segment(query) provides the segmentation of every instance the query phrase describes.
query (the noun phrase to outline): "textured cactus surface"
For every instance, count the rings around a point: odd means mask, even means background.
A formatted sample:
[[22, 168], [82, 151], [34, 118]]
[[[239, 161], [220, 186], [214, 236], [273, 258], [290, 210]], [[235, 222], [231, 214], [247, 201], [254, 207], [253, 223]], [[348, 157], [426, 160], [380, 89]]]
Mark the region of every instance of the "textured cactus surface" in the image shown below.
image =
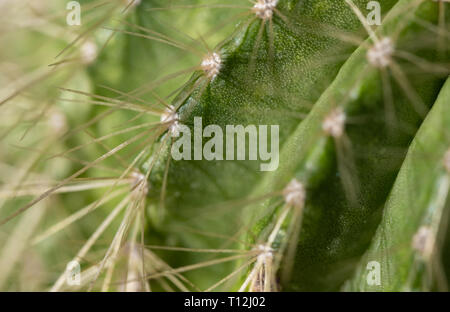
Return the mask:
[[[450, 101], [450, 3], [445, 0], [236, 0], [212, 1], [118, 0], [110, 1], [88, 0], [71, 2], [42, 0], [1, 3], [0, 42], [5, 47], [0, 54], [0, 290], [103, 291], [448, 291], [450, 284]], [[229, 126], [241, 127], [244, 134], [229, 143]], [[80, 25], [71, 25], [79, 7]], [[193, 134], [181, 145], [180, 140], [187, 133]], [[269, 141], [264, 147], [263, 132]], [[252, 157], [252, 147], [260, 148]]]

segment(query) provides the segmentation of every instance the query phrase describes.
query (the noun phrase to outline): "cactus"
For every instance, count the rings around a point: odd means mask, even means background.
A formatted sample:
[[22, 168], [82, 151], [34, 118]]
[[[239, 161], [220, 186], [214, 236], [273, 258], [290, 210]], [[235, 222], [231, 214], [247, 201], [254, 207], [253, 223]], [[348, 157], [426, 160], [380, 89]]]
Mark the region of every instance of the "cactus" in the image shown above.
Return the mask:
[[[374, 284], [370, 285], [362, 280], [361, 271], [346, 285], [356, 290], [375, 290], [380, 289], [392, 291], [409, 291], [442, 289], [448, 290], [444, 273], [448, 268], [448, 255], [443, 254], [448, 238], [445, 225], [448, 214], [449, 169], [448, 165], [449, 155], [447, 129], [450, 124], [448, 120], [448, 101], [450, 85], [447, 80], [434, 106], [425, 120], [410, 147], [406, 158], [387, 202], [384, 215], [370, 248], [362, 262], [377, 261], [382, 264], [382, 271], [386, 276], [386, 283], [379, 285]], [[393, 221], [408, 217], [408, 223]], [[413, 189], [419, 193], [413, 197], [409, 197]], [[384, 237], [393, 237], [387, 241]]]
[[[450, 145], [450, 96], [449, 5], [445, 0], [379, 0], [383, 23], [369, 26], [367, 0], [309, 0], [203, 1], [113, 1], [105, 6], [93, 1], [81, 1], [85, 23], [73, 30], [58, 19], [65, 16], [64, 7], [45, 4], [20, 14], [33, 22], [16, 31], [23, 37], [21, 44], [7, 37], [14, 52], [26, 44], [28, 50], [37, 48], [36, 36], [48, 43], [45, 52], [58, 56], [54, 59], [26, 52], [27, 64], [15, 55], [6, 55], [19, 70], [28, 73], [4, 86], [0, 95], [1, 140], [0, 239], [0, 289], [132, 291], [419, 291], [448, 290], [450, 274], [449, 235]], [[225, 129], [232, 124], [258, 136], [259, 153], [252, 156], [250, 140], [242, 146], [248, 153], [234, 155], [235, 141], [225, 146], [214, 145], [213, 158], [203, 153], [218, 128]], [[35, 266], [41, 274], [29, 285], [23, 282]], [[68, 283], [68, 276], [79, 269], [81, 283]], [[261, 154], [262, 130], [271, 140]], [[181, 146], [179, 139], [187, 133], [193, 134]], [[196, 131], [201, 116], [203, 134]], [[175, 158], [174, 151], [189, 157]], [[228, 130], [221, 134], [228, 141]]]

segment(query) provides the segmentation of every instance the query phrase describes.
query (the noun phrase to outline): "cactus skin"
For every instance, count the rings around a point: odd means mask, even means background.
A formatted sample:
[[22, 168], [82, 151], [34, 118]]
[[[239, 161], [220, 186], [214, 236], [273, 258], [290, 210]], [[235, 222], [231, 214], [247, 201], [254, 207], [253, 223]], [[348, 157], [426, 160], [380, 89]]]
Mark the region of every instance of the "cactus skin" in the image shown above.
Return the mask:
[[[181, 122], [190, 126], [194, 116], [202, 116], [204, 125], [213, 124], [223, 126], [230, 124], [280, 124], [280, 147], [291, 139], [292, 134], [299, 125], [298, 113], [308, 113], [302, 102], [315, 102], [319, 93], [326, 87], [317, 84], [317, 80], [326, 85], [330, 77], [335, 77], [341, 63], [326, 63], [321, 66], [309, 66], [310, 63], [321, 65], [321, 58], [327, 59], [353, 51], [353, 46], [335, 39], [327, 37], [326, 33], [320, 36], [312, 34], [311, 25], [303, 21], [318, 21], [341, 31], [355, 32], [361, 28], [360, 23], [345, 3], [325, 1], [303, 1], [295, 5], [289, 1], [280, 1], [280, 10], [287, 16], [294, 16], [299, 25], [287, 27], [281, 18], [274, 17], [274, 35], [275, 55], [282, 55], [275, 59], [275, 72], [271, 72], [272, 62], [268, 54], [269, 39], [264, 35], [256, 58], [255, 73], [249, 72], [249, 65], [256, 42], [261, 21], [257, 19], [228, 43], [222, 50], [225, 60], [223, 72], [207, 87], [199, 87], [203, 94], [196, 94], [182, 105], [179, 111]], [[231, 227], [240, 217], [242, 206], [237, 205], [226, 214], [227, 222], [215, 217], [202, 220], [202, 211], [217, 208], [220, 215], [220, 203], [248, 197], [257, 197], [283, 188], [285, 183], [294, 177], [294, 167], [285, 172], [284, 167], [295, 165], [296, 160], [282, 161], [276, 174], [283, 172], [282, 180], [274, 179], [278, 184], [265, 187], [261, 193], [254, 196], [250, 195], [263, 178], [256, 162], [227, 162], [187, 161], [177, 162], [171, 161], [167, 189], [166, 210], [168, 214], [166, 223], [159, 227], [170, 228], [180, 219], [182, 224], [193, 218], [198, 218], [194, 228], [225, 233], [233, 233], [238, 230]], [[152, 174], [151, 183], [154, 187], [154, 200], [159, 199], [165, 163], [164, 157]], [[179, 244], [183, 245], [192, 238], [184, 233]], [[387, 10], [393, 5], [394, 1], [383, 1], [383, 8]], [[198, 257], [176, 265], [199, 262]], [[208, 274], [213, 276], [219, 269], [213, 268]], [[267, 214], [259, 209], [257, 213], [261, 216]], [[303, 149], [304, 144], [297, 144], [298, 149]], [[287, 98], [284, 90], [290, 90]], [[282, 9], [292, 7], [291, 11]], [[177, 194], [175, 198], [169, 194]], [[186, 89], [191, 89], [192, 83]], [[241, 183], [235, 183], [237, 178]], [[283, 88], [277, 89], [281, 84]], [[245, 89], [240, 88], [244, 84]]]
[[[281, 19], [274, 16], [274, 55], [279, 57], [271, 61], [268, 54], [269, 46], [269, 36], [264, 32], [260, 43], [256, 43], [261, 24], [261, 20], [256, 20], [227, 41], [221, 52], [226, 60], [221, 74], [210, 85], [198, 87], [203, 94], [196, 94], [187, 100], [180, 108], [180, 119], [184, 124], [193, 125], [193, 116], [202, 116], [204, 125], [213, 124], [223, 126], [229, 124], [278, 124], [283, 125], [280, 130], [280, 146], [284, 142], [299, 124], [299, 115], [308, 113], [309, 109], [304, 103], [314, 103], [327, 85], [331, 77], [335, 76], [342, 62], [334, 63], [326, 63], [318, 67], [320, 59], [352, 52], [353, 47], [326, 36], [311, 35], [311, 26], [297, 25], [286, 26]], [[195, 207], [213, 204], [217, 202], [239, 198], [249, 193], [261, 178], [258, 168], [259, 164], [254, 162], [241, 163], [196, 161], [193, 166], [200, 167], [197, 172], [188, 162], [174, 163], [170, 172], [177, 174], [177, 178], [170, 182], [167, 188], [183, 192], [178, 201]], [[344, 3], [331, 3], [327, 1], [279, 1], [279, 10], [288, 16], [294, 16], [296, 21], [317, 19], [342, 31], [354, 31], [360, 28], [359, 22]], [[202, 175], [213, 170], [218, 187], [207, 182], [196, 187], [202, 189], [202, 193], [188, 188], [193, 174], [199, 174], [199, 182]], [[254, 53], [256, 60], [254, 74], [248, 70]], [[245, 181], [239, 185], [233, 183], [237, 175]], [[285, 90], [290, 90], [290, 94], [295, 94], [295, 99], [286, 98]], [[191, 89], [196, 78], [194, 77], [184, 91]], [[385, 1], [388, 9], [394, 1]], [[152, 182], [157, 186], [157, 178], [161, 178], [161, 174]], [[259, 45], [258, 51], [254, 52], [255, 45]], [[344, 20], [340, 15], [350, 16]], [[167, 205], [169, 210], [181, 209], [171, 209], [169, 201]], [[187, 207], [182, 212], [192, 210]], [[178, 173], [187, 171], [182, 176]], [[243, 170], [242, 166], [250, 168]], [[183, 198], [184, 194], [189, 197]]]
[[[274, 61], [269, 54], [270, 41], [266, 31], [263, 35], [260, 43], [257, 44], [261, 21], [256, 20], [229, 40], [220, 51], [225, 59], [223, 70], [209, 86], [199, 86], [200, 94], [195, 94], [180, 107], [179, 113], [182, 124], [192, 125], [193, 116], [202, 116], [204, 125], [215, 124], [223, 127], [228, 124], [280, 124], [280, 145], [281, 147], [300, 122], [298, 115], [308, 113], [309, 109], [304, 103], [314, 103], [319, 95], [325, 88], [330, 78], [335, 76], [342, 62], [320, 64], [320, 59], [350, 53], [355, 48], [351, 45], [326, 36], [311, 33], [313, 28], [303, 20], [309, 21], [319, 19], [319, 22], [343, 31], [354, 32], [360, 29], [360, 23], [345, 3], [325, 1], [280, 1], [278, 7], [282, 14], [295, 17], [296, 24], [287, 26], [280, 17], [274, 16], [273, 24], [274, 50]], [[203, 210], [213, 210], [224, 202], [242, 199], [250, 194], [262, 178], [263, 173], [258, 170], [259, 162], [187, 161], [176, 162], [171, 161], [167, 188], [167, 197], [165, 202], [166, 222], [158, 227], [170, 228], [180, 223], [186, 225], [186, 219], [198, 219], [193, 227], [209, 232], [215, 231], [229, 235], [240, 229], [232, 227], [240, 217], [242, 206], [232, 207], [225, 216], [217, 209], [216, 217], [201, 220]], [[154, 188], [150, 191], [151, 204], [159, 199], [166, 159], [162, 159], [152, 173], [151, 182]], [[199, 262], [200, 258], [194, 255], [190, 255], [185, 258], [186, 262], [176, 263], [176, 266]], [[171, 238], [180, 240], [179, 244], [188, 246], [192, 237], [185, 233], [181, 237]], [[219, 278], [225, 274], [215, 267], [208, 274]], [[252, 58], [257, 58], [253, 72], [249, 69]], [[384, 8], [389, 8], [394, 1], [383, 1]], [[199, 72], [185, 89], [190, 90]], [[200, 246], [214, 248], [218, 247], [205, 242]], [[225, 223], [218, 215], [228, 218]], [[288, 174], [284, 179], [290, 179], [293, 174]], [[254, 53], [255, 46], [259, 46], [258, 51]], [[289, 89], [289, 96], [284, 91]], [[345, 20], [340, 16], [348, 16]]]
[[[355, 291], [393, 291], [448, 290], [443, 273], [445, 266], [442, 251], [449, 242], [444, 240], [446, 235], [444, 226], [449, 214], [449, 204], [450, 178], [449, 173], [444, 166], [444, 156], [449, 151], [450, 115], [450, 81], [447, 81], [432, 109], [420, 129], [410, 147], [406, 158], [385, 206], [382, 220], [369, 249], [360, 262], [360, 267], [355, 276], [348, 284], [349, 289]], [[431, 235], [436, 237], [437, 245], [432, 247], [432, 254], [415, 249], [413, 245], [414, 238], [421, 227], [429, 227]], [[365, 271], [368, 261], [378, 261], [381, 265], [381, 285], [367, 285]]]
[[[308, 187], [308, 203], [306, 207], [294, 269], [290, 281], [282, 287], [286, 290], [338, 290], [344, 281], [350, 277], [361, 255], [366, 249], [378, 224], [383, 204], [387, 197], [403, 159], [403, 155], [392, 156], [390, 149], [407, 150], [412, 135], [386, 125], [384, 118], [383, 90], [379, 70], [368, 66], [366, 57], [367, 47], [361, 47], [349, 58], [332, 84], [319, 99], [308, 116], [282, 143], [280, 167], [275, 173], [266, 175], [260, 185], [252, 179], [243, 184], [256, 189], [250, 199], [282, 189], [294, 176]], [[349, 200], [338, 176], [342, 168], [337, 168], [337, 152], [332, 139], [323, 133], [322, 122], [335, 106], [343, 104], [348, 117], [373, 116], [361, 124], [349, 124], [346, 131], [356, 158], [354, 171], [351, 177], [358, 184], [350, 187], [360, 188], [356, 203]], [[378, 33], [388, 36], [402, 29], [396, 47], [408, 46], [411, 34], [427, 35], [411, 21], [405, 25], [399, 21], [410, 18], [411, 10], [404, 10], [411, 2], [401, 0], [388, 16], [388, 22]], [[419, 76], [409, 74], [408, 78], [423, 100], [427, 107], [431, 107], [444, 80], [420, 72]], [[414, 109], [400, 88], [393, 86], [398, 122], [408, 124], [416, 131], [423, 118], [418, 114], [411, 113]], [[217, 194], [211, 195], [208, 187], [201, 187], [201, 194], [188, 188], [189, 200], [183, 200], [183, 195], [172, 205], [167, 201], [167, 211], [180, 210], [179, 202], [183, 202], [182, 214], [187, 215], [193, 211], [187, 206], [194, 202], [197, 208], [202, 206], [205, 198], [207, 209], [213, 209], [212, 198], [217, 199]], [[204, 117], [209, 123], [222, 125], [222, 121], [214, 118], [215, 110], [207, 106], [216, 105], [225, 111], [229, 106], [236, 110], [228, 96], [226, 101], [217, 100], [217, 92], [208, 93], [208, 99], [195, 102], [196, 109], [191, 115]], [[273, 199], [247, 209], [247, 220], [257, 220], [272, 212], [267, 208], [273, 206]], [[437, 18], [436, 5], [426, 3], [412, 8], [413, 13], [435, 23]], [[233, 184], [220, 176], [221, 171], [232, 174], [231, 179], [249, 179], [248, 175], [230, 169], [213, 167], [217, 185], [227, 185]], [[179, 172], [185, 172], [189, 180], [197, 170], [186, 170], [175, 164], [172, 170], [176, 173], [178, 183], [174, 188], [182, 195], [188, 183]], [[438, 54], [425, 48], [417, 53], [422, 57], [434, 62]], [[265, 228], [258, 224], [252, 235], [258, 236], [258, 232]], [[237, 116], [228, 119], [238, 125], [241, 119]], [[264, 66], [264, 56], [260, 56], [257, 66]], [[343, 3], [341, 10], [349, 14], [348, 7]], [[345, 102], [350, 92], [356, 93], [349, 101]], [[258, 118], [257, 112], [244, 118]], [[259, 110], [265, 104], [253, 103]], [[197, 193], [202, 195], [201, 199], [191, 198]], [[276, 116], [270, 115], [270, 122], [274, 123]], [[207, 115], [199, 108], [208, 107]], [[365, 151], [370, 151], [371, 155], [363, 156]], [[206, 227], [210, 227], [213, 220], [209, 220]], [[220, 200], [231, 200], [232, 196]], [[235, 91], [221, 93], [227, 95]], [[284, 105], [278, 101], [278, 107]], [[298, 74], [299, 80], [304, 75]], [[234, 68], [233, 63], [227, 66]]]
[[[357, 182], [360, 186], [360, 195], [356, 207], [345, 198], [345, 191], [336, 177], [339, 173], [339, 169], [330, 168], [328, 174], [323, 171], [335, 160], [328, 160], [337, 153], [329, 143], [316, 144], [321, 140], [329, 140], [324, 136], [320, 125], [335, 103], [341, 103], [356, 83], [352, 79], [367, 66], [364, 48], [359, 48], [343, 67], [338, 76], [328, 90], [321, 97], [306, 120], [302, 123], [293, 136], [293, 141], [286, 144], [288, 152], [283, 151], [280, 163], [284, 166], [295, 166], [282, 158], [292, 159], [292, 155], [297, 155], [299, 162], [303, 158], [298, 156], [309, 152], [308, 144], [312, 144], [312, 149], [323, 148], [323, 152], [317, 152], [316, 173], [303, 170], [301, 162], [298, 168], [292, 167], [281, 172], [279, 176], [283, 176], [288, 172], [295, 172], [298, 179], [309, 186], [309, 179], [319, 176], [322, 182], [313, 181], [319, 185], [313, 185], [304, 217], [303, 230], [301, 234], [295, 268], [288, 290], [338, 290], [342, 282], [349, 277], [359, 256], [366, 248], [378, 223], [382, 205], [388, 194], [402, 159], [400, 155], [396, 160], [389, 152], [389, 148], [407, 148], [412, 136], [399, 132], [394, 136], [384, 122], [379, 123], [375, 117], [360, 124], [349, 124], [346, 132], [350, 139], [356, 159]], [[369, 69], [362, 80], [355, 87], [358, 96], [347, 102], [345, 109], [349, 116], [367, 115], [376, 116], [383, 109], [382, 90], [375, 84], [381, 85], [380, 78], [377, 78], [377, 71]], [[415, 87], [420, 88], [421, 95], [427, 106], [431, 106], [442, 83], [440, 79], [434, 80], [417, 77]], [[417, 127], [420, 123], [420, 118], [406, 113], [405, 117], [398, 115], [399, 119]], [[396, 108], [408, 106], [408, 100], [401, 96], [396, 99]], [[398, 2], [396, 9], [400, 10], [408, 2]], [[396, 26], [386, 25], [380, 30], [389, 29]], [[368, 151], [370, 155], [359, 157]], [[371, 140], [367, 140], [369, 132]]]
[[[226, 247], [250, 251], [265, 241], [287, 206], [279, 203], [286, 185], [295, 178], [306, 189], [306, 201], [296, 218], [289, 214], [271, 246], [273, 250], [261, 255], [282, 259], [272, 268], [278, 282], [263, 290], [303, 291], [432, 290], [448, 289], [441, 270], [436, 276], [434, 262], [450, 263], [448, 253], [422, 262], [411, 244], [415, 234], [432, 219], [430, 212], [433, 203], [439, 203], [438, 210], [448, 211], [449, 204], [438, 200], [443, 195], [435, 190], [448, 174], [443, 170], [442, 159], [450, 143], [445, 133], [449, 133], [449, 83], [444, 84], [447, 73], [431, 74], [421, 67], [410, 71], [411, 66], [399, 58], [395, 58], [424, 107], [416, 107], [413, 96], [388, 72], [396, 116], [389, 121], [386, 109], [386, 87], [383, 83], [382, 70], [372, 67], [367, 58], [367, 50], [373, 43], [370, 38], [361, 42], [359, 47], [344, 42], [326, 31], [366, 38], [359, 20], [345, 1], [319, 0], [279, 0], [277, 8], [284, 16], [273, 15], [273, 34], [269, 34], [269, 23], [261, 33], [262, 21], [258, 18], [247, 24], [245, 20], [240, 21], [237, 31], [217, 50], [224, 62], [219, 74], [210, 82], [201, 71], [195, 71], [171, 104], [177, 108], [181, 123], [192, 126], [194, 117], [202, 116], [204, 125], [251, 124], [280, 124], [280, 166], [276, 172], [260, 173], [258, 161], [172, 161], [167, 146], [159, 153], [166, 136], [162, 135], [154, 146], [146, 148], [147, 158], [138, 165], [143, 172], [154, 159], [155, 165], [148, 180], [146, 244], [211, 249]], [[94, 90], [95, 94], [115, 98], [117, 94], [100, 86], [104, 85], [121, 90], [132, 90], [149, 75], [156, 78], [170, 71], [160, 66], [157, 60], [171, 49], [117, 32], [103, 53], [87, 70], [92, 84], [82, 84], [80, 91]], [[430, 63], [449, 63], [448, 50], [438, 51], [440, 37], [413, 20], [412, 16], [433, 25], [439, 24], [440, 4], [429, 1], [379, 1], [386, 16], [377, 33], [380, 37], [397, 35], [394, 48], [410, 51]], [[205, 289], [243, 265], [245, 261], [236, 260], [185, 274], [195, 285], [192, 290]], [[160, 30], [157, 22], [147, 18], [147, 9], [165, 5], [158, 1], [144, 1], [127, 17], [127, 21], [141, 26]], [[212, 259], [208, 256], [188, 252], [181, 257], [172, 252], [156, 251], [158, 255], [173, 267], [181, 267]], [[370, 288], [366, 282], [366, 264], [374, 259], [382, 263], [382, 286]], [[345, 115], [343, 134], [326, 133], [324, 122], [333, 112], [339, 115], [340, 109]], [[239, 242], [221, 241], [182, 230], [184, 228], [238, 238]], [[255, 265], [249, 265], [238, 280], [224, 285], [221, 290], [238, 290]], [[449, 214], [442, 213], [432, 228], [445, 237], [444, 219]], [[161, 92], [178, 89], [183, 79], [173, 79]], [[132, 31], [133, 27], [113, 21], [106, 26]], [[115, 123], [125, 123], [134, 116], [122, 111]], [[93, 34], [99, 45], [104, 41], [104, 30], [98, 29]], [[299, 232], [285, 236], [291, 223], [297, 223]], [[103, 134], [112, 125], [107, 123], [91, 130]], [[66, 149], [83, 143], [81, 136], [76, 138]], [[368, 1], [354, 0], [355, 5], [363, 9]], [[102, 113], [103, 109], [92, 108], [91, 117]], [[413, 220], [403, 221], [411, 214], [410, 207], [414, 207]], [[155, 98], [146, 93], [142, 98], [149, 101]], [[120, 144], [124, 138], [116, 138], [112, 145]], [[449, 246], [448, 234], [441, 246]], [[417, 272], [414, 281], [409, 280], [411, 272]], [[288, 249], [278, 252], [283, 244], [288, 244]], [[444, 15], [450, 15], [447, 3]], [[252, 289], [261, 290], [257, 282]], [[440, 253], [446, 247], [436, 247]], [[167, 163], [170, 169], [165, 178]]]

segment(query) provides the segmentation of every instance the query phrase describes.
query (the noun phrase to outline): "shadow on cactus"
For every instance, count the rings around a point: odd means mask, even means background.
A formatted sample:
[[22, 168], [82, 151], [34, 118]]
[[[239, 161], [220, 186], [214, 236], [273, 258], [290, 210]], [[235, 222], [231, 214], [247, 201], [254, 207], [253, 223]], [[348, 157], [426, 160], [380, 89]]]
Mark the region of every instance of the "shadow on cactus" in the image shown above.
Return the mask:
[[12, 49], [1, 54], [0, 137], [0, 290], [192, 291], [448, 291], [449, 284], [450, 130], [449, 108], [450, 36], [448, 1], [394, 0], [307, 0], [203, 1], [116, 0], [110, 2], [80, 1], [80, 25], [70, 25], [68, 16], [75, 17], [77, 6], [20, 1], [4, 5], [5, 22], [0, 22], [1, 42]]

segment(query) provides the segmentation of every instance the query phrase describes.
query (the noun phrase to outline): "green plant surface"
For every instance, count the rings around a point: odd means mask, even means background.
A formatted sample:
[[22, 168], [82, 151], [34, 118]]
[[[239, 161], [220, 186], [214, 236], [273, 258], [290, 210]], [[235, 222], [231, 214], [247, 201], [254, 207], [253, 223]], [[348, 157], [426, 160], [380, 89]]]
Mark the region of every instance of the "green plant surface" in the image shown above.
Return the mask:
[[[342, 62], [320, 60], [336, 60], [354, 50], [352, 45], [330, 37], [323, 31], [312, 30], [311, 21], [316, 21], [315, 27], [326, 26], [332, 28], [337, 32], [358, 33], [361, 27], [360, 23], [345, 3], [322, 1], [304, 1], [295, 5], [291, 2], [286, 2], [285, 10], [281, 0], [280, 5], [281, 14], [292, 18], [294, 22], [288, 25], [280, 17], [274, 16], [272, 35], [270, 28], [260, 20], [256, 20], [243, 29], [218, 52], [225, 58], [223, 70], [215, 80], [206, 86], [204, 81], [195, 93], [183, 103], [173, 102], [174, 107], [180, 106], [179, 113], [182, 124], [193, 125], [193, 116], [202, 116], [204, 125], [213, 124], [223, 126], [230, 124], [280, 124], [280, 147], [284, 144], [329, 82], [331, 77], [335, 76]], [[250, 161], [192, 161], [171, 162], [167, 180], [167, 196], [164, 201], [168, 216], [163, 226], [165, 230], [179, 226], [178, 221], [186, 226], [191, 219], [196, 228], [207, 231], [214, 230], [229, 235], [243, 226], [240, 221], [242, 205], [232, 203], [224, 205], [220, 203], [244, 198], [254, 190], [260, 182], [264, 173], [258, 171], [259, 163]], [[155, 199], [159, 200], [166, 162], [164, 157], [160, 163], [160, 170], [157, 166], [152, 173], [151, 183], [154, 187]], [[389, 8], [394, 2], [385, 0], [383, 8]], [[272, 187], [264, 190], [265, 194], [280, 190]], [[208, 275], [222, 273], [215, 266]], [[197, 78], [195, 77], [185, 90], [190, 91]], [[183, 258], [188, 262], [197, 262], [199, 258], [194, 255], [195, 259]], [[184, 233], [179, 239], [184, 240], [193, 240]], [[290, 180], [292, 173], [283, 177]], [[217, 215], [222, 216], [228, 221], [224, 222]], [[272, 48], [274, 59], [269, 56]], [[343, 19], [344, 15], [351, 17]], [[251, 62], [255, 62], [254, 69]]]
[[[286, 172], [296, 172], [295, 177], [307, 186], [311, 185], [304, 214], [295, 263], [290, 284], [293, 290], [337, 290], [340, 284], [349, 277], [361, 254], [367, 247], [378, 224], [382, 206], [389, 192], [403, 158], [403, 152], [408, 146], [412, 137], [410, 133], [400, 128], [403, 123], [416, 130], [422, 118], [417, 114], [411, 114], [411, 103], [401, 90], [392, 87], [395, 100], [393, 104], [397, 113], [395, 125], [387, 124], [388, 119], [383, 117], [386, 101], [382, 95], [388, 91], [382, 84], [379, 70], [369, 68], [365, 57], [367, 48], [360, 48], [346, 63], [329, 89], [323, 94], [306, 120], [302, 123], [285, 149], [281, 152], [280, 170], [276, 172], [274, 181], [281, 183], [276, 187], [281, 188], [289, 176]], [[346, 132], [347, 138], [333, 140], [324, 133], [321, 126], [324, 119], [337, 106], [342, 106], [348, 117]], [[427, 107], [431, 106], [442, 83], [441, 79], [434, 79], [425, 78], [422, 73], [414, 78], [410, 77], [424, 102]], [[408, 18], [408, 13], [393, 18], [392, 24], [384, 25], [380, 33], [387, 36], [396, 31], [395, 24]], [[396, 11], [410, 2], [398, 3], [390, 14], [396, 15]], [[418, 8], [416, 15], [428, 11], [426, 3], [423, 8]], [[408, 38], [408, 26], [404, 26], [403, 38]], [[358, 116], [372, 116], [362, 122], [358, 122]], [[401, 35], [396, 45], [401, 49]], [[410, 111], [401, 111], [408, 106]]]
[[[253, 189], [260, 188], [252, 196], [256, 198], [281, 190], [294, 176], [308, 188], [308, 202], [305, 212], [291, 282], [284, 287], [294, 290], [336, 290], [350, 275], [362, 253], [367, 247], [379, 221], [379, 214], [400, 166], [409, 143], [422, 118], [410, 104], [411, 95], [392, 83], [392, 89], [395, 99], [392, 104], [397, 112], [395, 124], [387, 124], [386, 117], [384, 92], [379, 70], [369, 67], [366, 59], [367, 47], [362, 47], [352, 55], [328, 90], [322, 95], [305, 121], [285, 140], [281, 139], [282, 149], [279, 169], [273, 174], [268, 174], [260, 187], [259, 176], [247, 182], [250, 177], [245, 171], [229, 169], [236, 164], [225, 164], [223, 169], [217, 164], [204, 162], [207, 167], [214, 166], [210, 170], [203, 168], [201, 163], [193, 161], [193, 168], [186, 168], [186, 161], [180, 165], [172, 162], [168, 177], [168, 195], [171, 188], [171, 173], [176, 172], [175, 185], [177, 196], [172, 205], [170, 194], [166, 199], [167, 211], [186, 216], [206, 205], [206, 210], [214, 209], [214, 201], [232, 200], [232, 196], [221, 196], [220, 190], [231, 191], [233, 185], [239, 186], [239, 196], [245, 195], [242, 185], [234, 183], [238, 178]], [[206, 99], [196, 94], [197, 100], [192, 104], [187, 100], [186, 106], [194, 106], [189, 111], [189, 116], [201, 116], [211, 124], [226, 124], [231, 121], [244, 124], [253, 122], [251, 118], [259, 117], [257, 113], [235, 117], [229, 114], [227, 108], [237, 113], [244, 103], [229, 98], [239, 94], [236, 90], [225, 92], [219, 86], [216, 92], [215, 84], [227, 79], [219, 76], [213, 83]], [[399, 2], [388, 17], [389, 23], [380, 30], [381, 36], [389, 36], [397, 32], [402, 34], [397, 38], [396, 47], [408, 46], [412, 33], [425, 37], [427, 33], [415, 24], [410, 15], [428, 17], [431, 23], [437, 20], [437, 8], [429, 3], [406, 10], [411, 5], [409, 1]], [[422, 73], [408, 76], [409, 81], [422, 99], [424, 107], [431, 106], [443, 82], [442, 78], [436, 78], [431, 74]], [[334, 107], [343, 107], [349, 119], [345, 140], [334, 140], [322, 130], [322, 122]], [[214, 214], [205, 220], [200, 213], [194, 214], [197, 228], [217, 229], [222, 225], [227, 233], [234, 233], [230, 229], [235, 218], [241, 219], [241, 205], [236, 204], [227, 209], [225, 217], [231, 219], [225, 223]], [[257, 220], [271, 212], [274, 200], [270, 200], [266, 205], [252, 206], [250, 220]], [[274, 122], [276, 115], [264, 114], [268, 120], [258, 121], [261, 124], [280, 122], [286, 130], [289, 124], [284, 120]], [[435, 53], [424, 49], [415, 53], [431, 60], [437, 58]], [[194, 186], [202, 192], [196, 191], [188, 181], [199, 174], [195, 181], [205, 181]], [[308, 81], [303, 79], [294, 81], [294, 85], [309, 86]], [[180, 118], [183, 123], [190, 123], [183, 113], [184, 105], [180, 109]], [[264, 101], [259, 100], [254, 106], [260, 111], [264, 108]], [[351, 123], [352, 117], [356, 120], [361, 116], [372, 116], [360, 122]], [[173, 215], [169, 214], [167, 227], [174, 223]], [[217, 111], [219, 118], [231, 118], [224, 122], [213, 117]], [[349, 7], [343, 2], [342, 10], [348, 14]], [[226, 95], [225, 100], [218, 98], [217, 93]], [[274, 100], [279, 110], [283, 102]], [[408, 132], [400, 127], [404, 124], [409, 126]], [[289, 74], [283, 70], [283, 81]], [[228, 179], [221, 176], [219, 172], [229, 175]], [[240, 118], [250, 118], [250, 122], [240, 120]], [[299, 120], [294, 120], [293, 125], [299, 124]], [[300, 6], [301, 12], [309, 12]], [[275, 30], [276, 38], [281, 36]], [[308, 40], [311, 35], [304, 33]], [[201, 109], [208, 108], [205, 114]], [[240, 106], [234, 107], [234, 101]], [[411, 22], [402, 23], [405, 19]]]
[[[448, 160], [450, 124], [449, 115], [449, 108], [450, 84], [448, 80], [432, 109], [420, 129], [410, 147], [406, 158], [384, 209], [382, 220], [369, 249], [361, 261], [360, 267], [354, 278], [347, 283], [349, 288], [356, 291], [417, 291], [422, 289], [429, 290], [448, 290], [448, 285], [443, 272], [448, 264], [443, 258], [443, 252], [446, 241], [446, 225], [448, 217], [449, 200], [448, 195], [450, 187], [449, 182]], [[381, 285], [370, 285], [366, 284], [366, 265], [371, 261], [378, 261], [381, 265]]]
[[[16, 3], [5, 6], [7, 14], [30, 22], [13, 28], [17, 21], [0, 22], [0, 42], [12, 48], [0, 53], [0, 115], [0, 290], [201, 291], [413, 291], [448, 290], [450, 271], [448, 213], [450, 124], [448, 75], [450, 71], [449, 28], [450, 5], [444, 1], [412, 0], [380, 0], [382, 25], [367, 25], [368, 0], [347, 0], [211, 1], [115, 0], [105, 4], [95, 0], [82, 1], [83, 25], [68, 27], [65, 22], [65, 5]], [[175, 160], [171, 151], [177, 143], [177, 131], [186, 126], [194, 133], [194, 119], [201, 117], [203, 128], [213, 124], [225, 129], [227, 125], [275, 125], [279, 127], [279, 158], [273, 171], [261, 171], [264, 160]], [[66, 265], [73, 259], [81, 265], [82, 285], [66, 285]], [[367, 277], [374, 273], [367, 266], [375, 261], [381, 265], [381, 285], [371, 284]], [[32, 271], [40, 272], [27, 284]]]

